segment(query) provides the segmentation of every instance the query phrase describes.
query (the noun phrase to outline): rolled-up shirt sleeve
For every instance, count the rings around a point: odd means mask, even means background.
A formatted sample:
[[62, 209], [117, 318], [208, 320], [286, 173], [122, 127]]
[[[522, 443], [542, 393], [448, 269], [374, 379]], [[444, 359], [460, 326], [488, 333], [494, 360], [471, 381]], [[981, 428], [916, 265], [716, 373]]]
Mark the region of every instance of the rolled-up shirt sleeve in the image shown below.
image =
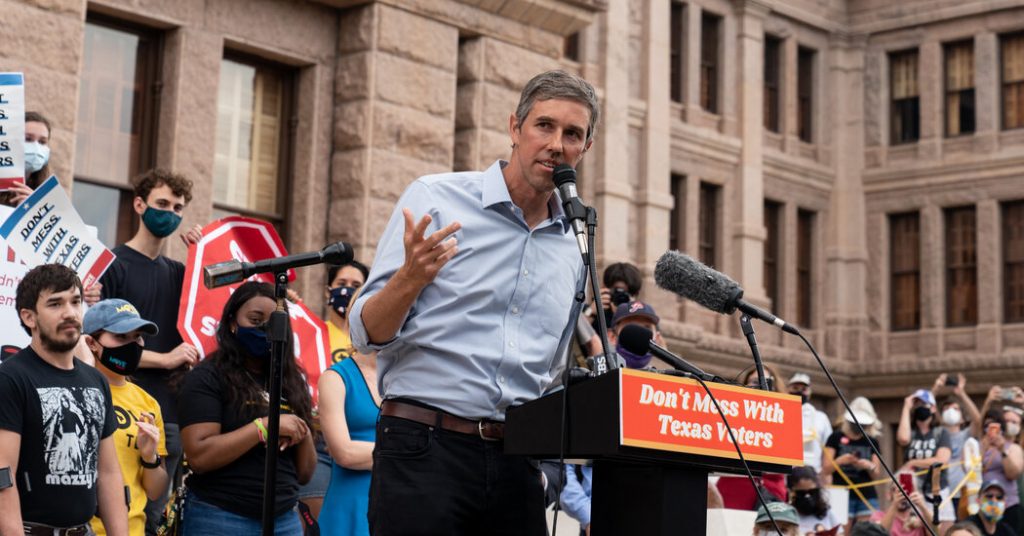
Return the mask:
[[[429, 189], [419, 181], [411, 183], [396, 204], [384, 232], [380, 238], [369, 276], [349, 314], [349, 322], [350, 334], [353, 345], [358, 351], [365, 353], [382, 350], [396, 343], [401, 333], [401, 328], [390, 340], [377, 343], [370, 342], [362, 314], [364, 306], [367, 300], [382, 289], [405, 261], [404, 235], [405, 223], [402, 208], [409, 208], [412, 212], [414, 221], [418, 222], [424, 215], [431, 214], [432, 220], [424, 234], [429, 235], [438, 229], [436, 211]], [[415, 304], [405, 317], [405, 321], [415, 314]]]

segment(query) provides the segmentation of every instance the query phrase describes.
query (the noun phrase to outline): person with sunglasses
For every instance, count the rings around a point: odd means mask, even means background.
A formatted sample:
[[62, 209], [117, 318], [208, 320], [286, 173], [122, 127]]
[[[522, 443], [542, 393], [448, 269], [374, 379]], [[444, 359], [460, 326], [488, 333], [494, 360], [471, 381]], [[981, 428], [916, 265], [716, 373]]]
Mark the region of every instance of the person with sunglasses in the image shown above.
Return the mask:
[[978, 513], [971, 516], [967, 519], [976, 526], [984, 536], [1015, 536], [1016, 532], [1004, 518], [1006, 499], [1006, 494], [1002, 484], [995, 480], [990, 480], [984, 483], [977, 498], [979, 507]]

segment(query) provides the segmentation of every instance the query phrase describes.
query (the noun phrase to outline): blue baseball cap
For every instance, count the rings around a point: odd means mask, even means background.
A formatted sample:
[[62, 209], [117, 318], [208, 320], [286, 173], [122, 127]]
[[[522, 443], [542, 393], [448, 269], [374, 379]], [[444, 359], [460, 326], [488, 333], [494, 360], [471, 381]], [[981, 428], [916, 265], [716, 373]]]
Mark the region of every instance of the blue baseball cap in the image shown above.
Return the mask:
[[101, 301], [90, 307], [83, 317], [83, 333], [92, 334], [102, 331], [118, 334], [123, 334], [138, 330], [147, 335], [156, 335], [159, 330], [157, 325], [150, 321], [143, 319], [133, 305], [125, 300], [117, 299], [109, 299]]
[[632, 301], [627, 303], [619, 305], [616, 309], [611, 322], [612, 327], [616, 326], [621, 321], [630, 318], [639, 317], [644, 318], [658, 325], [661, 320], [650, 305], [639, 301]]
[[936, 400], [932, 392], [926, 389], [919, 389], [913, 393], [913, 397], [922, 401], [926, 404], [930, 406], [936, 406]]

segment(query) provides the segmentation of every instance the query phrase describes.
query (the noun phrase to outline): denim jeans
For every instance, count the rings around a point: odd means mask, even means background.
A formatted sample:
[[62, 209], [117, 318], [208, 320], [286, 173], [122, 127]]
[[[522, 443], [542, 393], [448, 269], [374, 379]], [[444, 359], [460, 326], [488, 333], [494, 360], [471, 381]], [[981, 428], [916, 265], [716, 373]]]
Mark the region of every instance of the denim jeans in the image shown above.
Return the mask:
[[[227, 511], [198, 499], [193, 492], [186, 497], [182, 525], [182, 536], [218, 536], [229, 535], [236, 536], [260, 534], [262, 527], [262, 520], [246, 517]], [[304, 533], [297, 514], [293, 509], [276, 516], [274, 536], [302, 536]]]

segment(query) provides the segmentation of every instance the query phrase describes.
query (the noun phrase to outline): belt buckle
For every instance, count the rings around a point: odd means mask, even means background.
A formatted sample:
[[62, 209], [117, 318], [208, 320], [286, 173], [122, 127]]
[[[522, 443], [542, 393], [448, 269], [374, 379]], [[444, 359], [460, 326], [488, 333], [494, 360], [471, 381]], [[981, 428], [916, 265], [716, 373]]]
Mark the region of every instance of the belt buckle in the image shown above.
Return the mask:
[[483, 427], [484, 421], [478, 421], [478, 433], [482, 440], [495, 442], [501, 440], [498, 438], [494, 438], [485, 436], [483, 431]]

